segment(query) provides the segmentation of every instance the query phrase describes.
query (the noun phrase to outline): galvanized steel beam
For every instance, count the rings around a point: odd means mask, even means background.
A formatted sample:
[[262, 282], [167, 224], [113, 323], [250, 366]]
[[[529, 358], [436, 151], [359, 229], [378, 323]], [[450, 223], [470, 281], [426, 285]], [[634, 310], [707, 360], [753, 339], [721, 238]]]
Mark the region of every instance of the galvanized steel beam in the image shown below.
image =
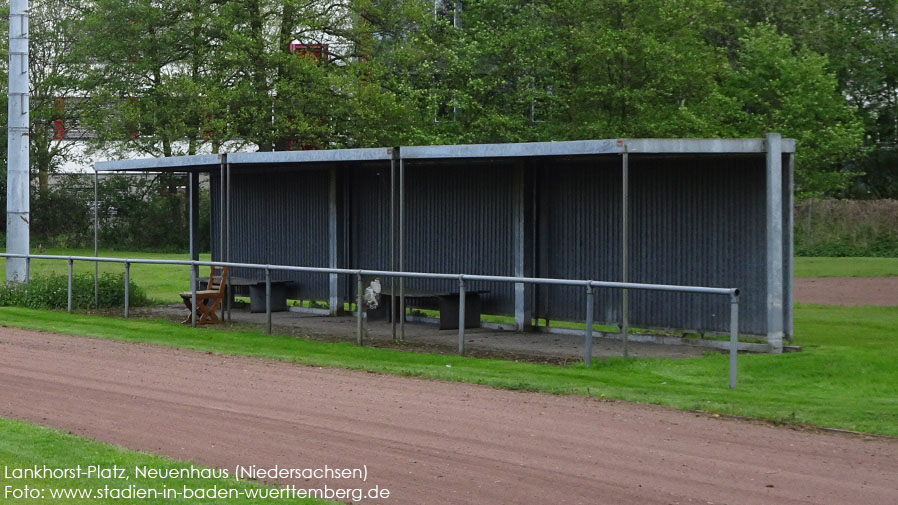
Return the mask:
[[200, 247], [199, 222], [200, 211], [199, 206], [200, 182], [200, 176], [198, 172], [191, 172], [187, 174], [188, 178], [189, 216], [189, 256], [191, 260], [198, 260]]
[[[514, 276], [523, 277], [532, 275], [532, 267], [528, 264], [531, 258], [529, 245], [531, 241], [528, 235], [531, 229], [529, 221], [531, 214], [527, 207], [530, 202], [527, 191], [526, 167], [518, 163], [513, 179], [513, 232]], [[515, 326], [518, 331], [523, 331], [531, 326], [532, 314], [532, 309], [530, 305], [532, 287], [523, 283], [516, 283], [514, 287], [514, 306]]]
[[[329, 169], [328, 202], [328, 266], [331, 268], [338, 268], [338, 250], [339, 245], [338, 224], [340, 218], [339, 214], [338, 197], [338, 175], [336, 166]], [[335, 315], [342, 311], [342, 304], [339, 297], [339, 278], [337, 274], [330, 274], [328, 284], [329, 302], [328, 300], [329, 311], [331, 315]]]
[[771, 133], [766, 136], [767, 151], [766, 158], [766, 218], [767, 252], [766, 256], [767, 292], [767, 340], [772, 352], [777, 353], [782, 352], [782, 343], [784, 331], [783, 305], [784, 301], [783, 290], [783, 236], [782, 185], [783, 181], [782, 166], [782, 142], [780, 134]]
[[794, 164], [795, 154], [787, 154], [787, 167], [784, 172], [784, 199], [783, 203], [785, 210], [783, 230], [784, 230], [784, 249], [783, 260], [785, 264], [783, 280], [784, 280], [784, 331], [786, 342], [793, 343], [794, 321], [793, 315], [794, 307], [794, 288], [793, 284], [794, 274]]

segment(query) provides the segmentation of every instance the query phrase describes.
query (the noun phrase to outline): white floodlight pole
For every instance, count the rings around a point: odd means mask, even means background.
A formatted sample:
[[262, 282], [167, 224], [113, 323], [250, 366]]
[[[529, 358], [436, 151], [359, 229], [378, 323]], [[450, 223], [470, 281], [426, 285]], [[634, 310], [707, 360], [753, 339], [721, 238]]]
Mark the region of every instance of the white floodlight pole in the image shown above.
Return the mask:
[[[7, 228], [6, 251], [13, 254], [28, 254], [30, 245], [29, 164], [29, 29], [28, 0], [10, 0], [9, 32], [8, 119], [8, 162], [7, 185]], [[6, 258], [6, 281], [27, 282], [26, 263], [25, 258]]]

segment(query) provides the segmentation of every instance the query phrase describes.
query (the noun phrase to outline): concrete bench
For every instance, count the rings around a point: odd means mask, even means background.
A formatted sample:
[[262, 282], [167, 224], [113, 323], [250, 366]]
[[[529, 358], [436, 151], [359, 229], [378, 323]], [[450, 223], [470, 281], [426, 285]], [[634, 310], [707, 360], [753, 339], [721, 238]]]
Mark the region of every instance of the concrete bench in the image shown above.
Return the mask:
[[[256, 279], [241, 277], [231, 277], [228, 282], [232, 292], [229, 295], [232, 303], [237, 290], [239, 290], [234, 288], [248, 288], [248, 294], [250, 298], [250, 312], [255, 313], [265, 312], [266, 308], [265, 295], [265, 281]], [[287, 310], [287, 290], [295, 282], [287, 280], [277, 280], [271, 279], [271, 308], [272, 312], [281, 312]], [[205, 278], [201, 278], [200, 283], [205, 282]]]
[[[460, 302], [458, 292], [431, 292], [405, 288], [406, 305], [409, 306], [409, 301], [422, 300], [430, 300], [435, 301], [440, 313], [440, 329], [458, 329]], [[368, 319], [390, 320], [391, 312], [395, 318], [399, 316], [399, 291], [398, 286], [394, 286], [392, 294], [389, 286], [384, 286], [381, 293], [380, 304], [377, 309], [368, 311]], [[481, 295], [490, 292], [487, 290], [466, 291], [465, 302], [465, 328], [479, 328], [481, 315]]]

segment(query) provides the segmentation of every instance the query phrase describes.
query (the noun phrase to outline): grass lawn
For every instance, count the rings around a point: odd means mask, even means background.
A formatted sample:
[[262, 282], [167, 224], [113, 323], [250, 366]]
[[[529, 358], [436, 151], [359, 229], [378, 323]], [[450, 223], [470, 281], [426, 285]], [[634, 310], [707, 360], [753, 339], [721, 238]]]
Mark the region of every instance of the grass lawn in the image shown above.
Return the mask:
[[898, 276], [898, 258], [860, 257], [845, 257], [841, 258], [819, 257], [796, 257], [794, 271], [795, 277], [861, 277]]
[[[184, 504], [213, 503], [246, 505], [252, 503], [284, 504], [289, 503], [320, 504], [333, 503], [319, 500], [249, 499], [242, 493], [271, 489], [258, 484], [239, 481], [233, 478], [223, 479], [153, 479], [135, 475], [134, 467], [144, 467], [160, 470], [188, 468], [189, 464], [143, 453], [131, 451], [18, 421], [0, 418], [0, 466], [8, 472], [18, 469], [39, 467], [58, 468], [75, 468], [80, 466], [85, 473], [89, 466], [114, 467], [124, 468], [129, 480], [115, 480], [93, 476], [68, 479], [43, 478], [3, 479], [0, 491], [0, 502], [28, 505], [94, 505], [127, 503], [132, 504]], [[207, 500], [179, 498], [116, 499], [112, 493], [107, 497], [53, 497], [51, 490], [58, 493], [64, 490], [90, 490], [94, 493], [107, 488], [143, 490], [164, 490], [164, 486], [182, 493], [185, 487], [194, 490], [216, 488], [242, 491], [240, 497]], [[44, 496], [40, 498], [15, 499], [10, 488], [21, 490], [26, 487], [43, 490]]]
[[[189, 270], [187, 266], [136, 264], [131, 266], [131, 280], [142, 288], [150, 299], [158, 303], [181, 303], [179, 293], [189, 289]], [[135, 252], [104, 250], [99, 250], [99, 256], [104, 257], [189, 260], [188, 254]], [[32, 259], [31, 266], [31, 274], [47, 274], [52, 273], [65, 275], [67, 271], [67, 262], [62, 260], [46, 260]], [[93, 256], [93, 249], [48, 249], [44, 254], [71, 256]], [[100, 273], [107, 272], [121, 273], [125, 270], [123, 264], [113, 263], [99, 263]], [[94, 273], [94, 262], [75, 261], [74, 266], [75, 273]], [[208, 261], [211, 256], [207, 253], [200, 255], [200, 259]], [[5, 269], [5, 258], [0, 258], [0, 269]], [[208, 275], [207, 266], [205, 271], [201, 267], [201, 275]]]
[[590, 369], [581, 365], [557, 366], [374, 349], [345, 344], [321, 343], [248, 331], [221, 331], [217, 329], [193, 329], [166, 321], [130, 320], [0, 307], [0, 321], [3, 325], [209, 351], [277, 359], [302, 364], [377, 371], [394, 374], [482, 384], [505, 388], [592, 396], [665, 405], [685, 409], [697, 409], [780, 421], [864, 431], [898, 436], [898, 378], [896, 332], [898, 325], [898, 307], [852, 307], [798, 306], [795, 313], [796, 343], [804, 346], [804, 352], [780, 355], [740, 355], [739, 387], [732, 391], [727, 388], [727, 356], [711, 352], [703, 358], [676, 360], [615, 358], [595, 361]]

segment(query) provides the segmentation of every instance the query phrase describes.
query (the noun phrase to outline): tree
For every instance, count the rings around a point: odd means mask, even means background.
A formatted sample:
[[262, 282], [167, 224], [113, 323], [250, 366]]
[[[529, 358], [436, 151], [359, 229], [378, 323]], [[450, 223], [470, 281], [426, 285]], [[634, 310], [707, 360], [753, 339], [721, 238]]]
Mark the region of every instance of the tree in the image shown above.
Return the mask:
[[827, 68], [827, 58], [807, 49], [793, 50], [793, 44], [789, 36], [777, 34], [771, 25], [759, 25], [750, 29], [739, 41], [734, 69], [725, 82], [726, 93], [738, 103], [738, 109], [728, 120], [740, 136], [760, 136], [769, 131], [778, 131], [797, 140], [796, 174], [799, 196], [819, 196], [825, 192], [846, 187], [856, 174], [845, 167], [844, 162], [856, 156], [862, 142], [863, 128], [855, 109], [849, 106], [839, 92], [837, 79]]
[[47, 196], [49, 175], [57, 170], [62, 163], [78, 158], [77, 143], [85, 138], [87, 132], [79, 124], [83, 110], [84, 96], [78, 64], [72, 57], [72, 50], [80, 36], [79, 27], [83, 5], [77, 0], [40, 0], [32, 2], [30, 12], [30, 159], [32, 172], [37, 174], [38, 179], [39, 197]]
[[837, 78], [839, 91], [857, 110], [863, 122], [865, 150], [849, 162], [853, 170], [865, 174], [856, 179], [849, 194], [864, 197], [898, 197], [898, 117], [898, 3], [893, 0], [807, 0], [787, 2], [768, 0], [729, 0], [741, 18], [750, 25], [765, 23], [774, 25], [779, 32], [791, 36], [799, 47], [827, 56], [828, 68]]
[[209, 25], [215, 18], [215, 3], [196, 0], [176, 0], [165, 3], [164, 7], [155, 0], [137, 0], [133, 2], [121, 2], [117, 0], [94, 0], [84, 19], [82, 39], [77, 51], [86, 71], [85, 90], [90, 97], [91, 113], [85, 115], [85, 120], [96, 134], [91, 141], [95, 149], [111, 149], [120, 153], [131, 151], [158, 156], [196, 153], [200, 145], [207, 143], [219, 145], [230, 137], [216, 120], [224, 116], [225, 104], [216, 101], [220, 94], [221, 76], [213, 71], [215, 63], [212, 53], [217, 40], [210, 38]]

